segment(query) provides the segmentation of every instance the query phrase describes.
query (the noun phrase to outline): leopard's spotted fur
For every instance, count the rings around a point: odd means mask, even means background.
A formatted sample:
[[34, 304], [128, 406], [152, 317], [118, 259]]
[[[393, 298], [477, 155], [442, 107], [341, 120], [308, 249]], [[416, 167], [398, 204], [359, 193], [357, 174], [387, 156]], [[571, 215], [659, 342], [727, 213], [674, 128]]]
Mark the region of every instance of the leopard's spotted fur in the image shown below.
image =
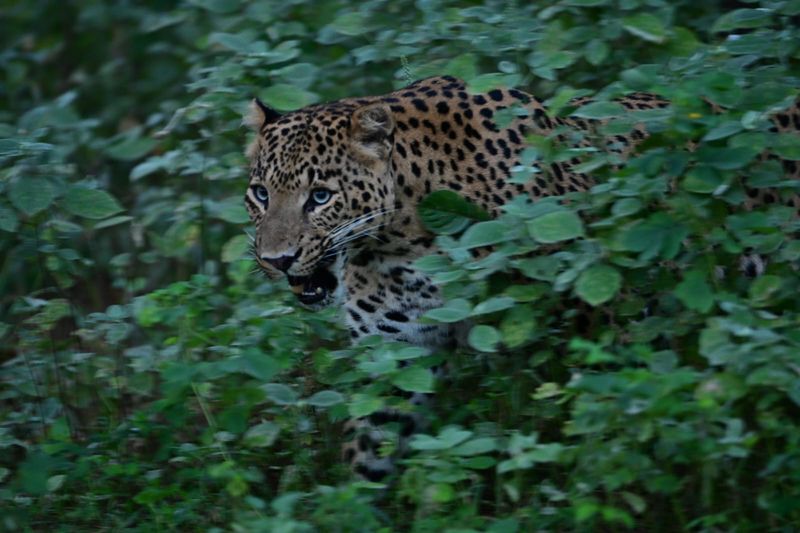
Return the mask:
[[[423, 228], [415, 207], [430, 192], [445, 189], [456, 191], [493, 214], [515, 195], [526, 194], [533, 198], [586, 190], [594, 184], [591, 176], [573, 170], [579, 159], [553, 163], [525, 185], [509, 182], [510, 171], [517, 164], [528, 134], [549, 135], [556, 129], [590, 133], [597, 123], [581, 119], [552, 118], [539, 99], [514, 89], [496, 89], [484, 94], [470, 94], [462, 81], [446, 76], [426, 79], [387, 95], [340, 100], [280, 115], [255, 101], [249, 121], [258, 134], [248, 150], [252, 171], [245, 202], [257, 229], [255, 243], [258, 263], [270, 277], [286, 276], [301, 301], [311, 307], [337, 303], [344, 308], [347, 325], [354, 340], [372, 334], [434, 348], [451, 342], [454, 332], [449, 326], [416, 323], [421, 314], [443, 304], [438, 287], [412, 266], [414, 260], [433, 251], [433, 236]], [[416, 419], [399, 413], [383, 411], [350, 425], [362, 434], [344, 447], [346, 457], [360, 474], [375, 480], [391, 469], [391, 459], [378, 457], [375, 450], [384, 422], [399, 421], [403, 435], [412, 433]], [[602, 149], [626, 155], [649, 135], [638, 125], [627, 134], [609, 138]], [[636, 93], [619, 100], [627, 109], [648, 109], [670, 105], [654, 95]], [[494, 120], [497, 112], [511, 106], [527, 109], [527, 114], [502, 127]], [[800, 115], [797, 110], [775, 117], [776, 128], [798, 130]], [[566, 133], [558, 138], [583, 146], [589, 145], [588, 135], [571, 142]], [[797, 166], [789, 161], [786, 173], [797, 174]]]

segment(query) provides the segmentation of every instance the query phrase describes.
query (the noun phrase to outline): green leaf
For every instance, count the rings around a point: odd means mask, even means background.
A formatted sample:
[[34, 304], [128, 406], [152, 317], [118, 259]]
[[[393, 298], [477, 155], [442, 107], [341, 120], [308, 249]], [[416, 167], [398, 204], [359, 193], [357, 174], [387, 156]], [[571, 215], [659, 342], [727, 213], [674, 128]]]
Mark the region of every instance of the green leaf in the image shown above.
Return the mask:
[[60, 474], [52, 476], [47, 479], [46, 487], [48, 492], [54, 492], [58, 491], [63, 484], [66, 478], [66, 475]]
[[130, 178], [132, 181], [136, 181], [148, 175], [163, 169], [166, 167], [163, 157], [152, 157], [135, 166], [131, 171]]
[[338, 392], [331, 390], [324, 390], [316, 393], [305, 400], [305, 403], [317, 407], [329, 407], [344, 402], [344, 397]]
[[492, 313], [510, 308], [514, 306], [515, 302], [514, 298], [506, 296], [495, 296], [477, 304], [471, 313], [471, 316], [475, 316]]
[[776, 141], [770, 146], [770, 150], [774, 152], [784, 159], [796, 161], [800, 161], [800, 135], [787, 133], [778, 134]]
[[68, 190], [65, 196], [60, 202], [60, 206], [72, 214], [92, 219], [103, 219], [123, 211], [122, 207], [113, 196], [104, 190], [91, 189], [79, 186], [72, 186]]
[[479, 455], [494, 451], [497, 449], [497, 443], [494, 438], [488, 437], [480, 437], [468, 441], [459, 445], [451, 450], [450, 454], [461, 456], [470, 456]]
[[271, 86], [260, 93], [260, 97], [263, 102], [275, 109], [281, 111], [292, 111], [306, 106], [316, 101], [318, 97], [314, 94], [292, 85], [279, 83]]
[[460, 244], [466, 248], [473, 248], [487, 246], [508, 240], [512, 237], [511, 229], [505, 223], [495, 220], [490, 221], [480, 222], [472, 225], [465, 231], [460, 240]]
[[449, 61], [444, 67], [443, 72], [461, 79], [471, 79], [478, 75], [477, 66], [477, 60], [475, 55], [471, 53], [466, 53], [458, 56]]
[[526, 306], [516, 306], [508, 311], [500, 325], [500, 329], [502, 333], [502, 337], [504, 344], [510, 348], [515, 348], [520, 346], [529, 340], [534, 335], [536, 328], [536, 320], [531, 309]]
[[132, 137], [120, 141], [108, 147], [106, 152], [111, 158], [124, 161], [132, 161], [140, 158], [146, 155], [156, 146], [157, 142], [153, 139], [145, 137]]
[[451, 449], [470, 438], [474, 434], [470, 431], [451, 426], [443, 429], [437, 437], [421, 434], [415, 435], [409, 444], [413, 449], [425, 451], [435, 451]]
[[267, 381], [273, 378], [280, 370], [280, 364], [273, 358], [254, 347], [245, 350], [241, 357], [242, 361], [241, 370], [245, 373], [261, 381]]
[[761, 27], [770, 23], [772, 10], [767, 9], [737, 9], [724, 14], [715, 21], [711, 29], [712, 32], [725, 32], [737, 29]]
[[222, 262], [229, 263], [242, 259], [245, 255], [250, 247], [250, 238], [246, 235], [237, 235], [228, 240], [222, 248], [221, 257]]
[[355, 36], [360, 35], [370, 30], [367, 24], [368, 19], [366, 14], [358, 11], [351, 11], [340, 16], [331, 23], [331, 28], [337, 32], [349, 36]]
[[207, 204], [210, 215], [233, 224], [242, 224], [249, 221], [249, 216], [241, 197], [242, 196], [231, 196], [219, 201], [208, 201]]
[[8, 232], [15, 232], [18, 226], [18, 218], [15, 213], [12, 209], [6, 207], [0, 206], [0, 230]]
[[702, 313], [706, 313], [711, 310], [714, 302], [714, 295], [710, 287], [706, 281], [704, 273], [698, 270], [694, 270], [686, 273], [682, 282], [678, 284], [674, 292], [675, 296], [688, 308]]
[[476, 325], [470, 331], [468, 337], [468, 344], [475, 349], [482, 352], [493, 352], [497, 351], [497, 346], [501, 340], [501, 336], [497, 329], [488, 325]]
[[528, 229], [531, 236], [539, 242], [544, 243], [553, 243], [580, 237], [584, 235], [583, 225], [579, 216], [571, 211], [562, 210], [549, 213], [536, 218], [528, 222]]
[[267, 383], [262, 388], [266, 393], [267, 397], [275, 403], [281, 405], [293, 405], [297, 403], [298, 399], [297, 393], [289, 387], [283, 384], [277, 383]]
[[434, 392], [434, 377], [431, 370], [417, 366], [409, 366], [399, 371], [392, 379], [392, 384], [404, 391], [411, 392], [416, 392], [427, 393]]
[[742, 168], [756, 158], [759, 152], [757, 149], [745, 147], [729, 148], [719, 148], [704, 146], [697, 150], [696, 155], [698, 161], [723, 170], [729, 170]]
[[623, 28], [632, 34], [645, 40], [659, 44], [665, 42], [667, 38], [667, 32], [661, 20], [652, 14], [644, 13], [638, 13], [638, 14], [622, 19]]
[[583, 271], [576, 281], [575, 288], [576, 294], [583, 300], [593, 306], [599, 305], [612, 299], [620, 289], [622, 281], [622, 277], [618, 270], [608, 265], [599, 264], [591, 267]]
[[634, 198], [623, 198], [616, 201], [613, 205], [611, 211], [615, 217], [622, 217], [634, 214], [640, 211], [643, 207], [641, 200]]
[[725, 138], [740, 132], [745, 128], [740, 121], [729, 120], [722, 123], [707, 132], [702, 139], [704, 141], [711, 141]]
[[131, 221], [135, 217], [124, 215], [119, 215], [121, 216], [116, 216], [106, 219], [100, 221], [93, 225], [93, 229], [101, 229], [125, 223]]
[[610, 0], [564, 0], [562, 3], [565, 5], [580, 7], [594, 7], [598, 6], [607, 5]]
[[31, 216], [47, 208], [55, 198], [56, 194], [53, 186], [48, 180], [38, 177], [21, 177], [11, 183], [9, 193], [9, 199], [16, 208], [27, 216]]
[[749, 294], [750, 300], [756, 304], [761, 304], [766, 303], [774, 296], [778, 294], [783, 284], [783, 280], [780, 276], [772, 275], [762, 275], [754, 280], [749, 289]]
[[276, 424], [269, 421], [264, 421], [248, 429], [242, 438], [242, 444], [247, 447], [256, 448], [271, 446], [277, 438], [280, 432], [280, 427]]
[[418, 211], [425, 227], [432, 232], [443, 234], [453, 234], [461, 231], [474, 221], [485, 221], [490, 219], [490, 215], [482, 209], [453, 191], [442, 190], [433, 192], [424, 198], [418, 205]]
[[718, 190], [725, 182], [724, 177], [715, 169], [709, 166], [703, 165], [698, 165], [687, 172], [686, 176], [681, 184], [683, 189], [692, 192], [703, 194], [710, 194]]
[[600, 101], [587, 104], [576, 109], [569, 115], [572, 116], [589, 119], [605, 119], [625, 114], [625, 110], [623, 106], [616, 102], [604, 102]]
[[585, 56], [587, 61], [591, 64], [596, 66], [604, 62], [611, 50], [609, 46], [605, 41], [598, 39], [594, 39], [586, 45]]
[[445, 303], [443, 307], [428, 311], [423, 316], [438, 322], [451, 323], [458, 322], [468, 317], [473, 309], [471, 305], [466, 299], [454, 299]]
[[380, 398], [361, 393], [357, 393], [353, 395], [351, 400], [348, 405], [348, 411], [350, 416], [357, 418], [366, 416], [382, 408], [383, 402]]

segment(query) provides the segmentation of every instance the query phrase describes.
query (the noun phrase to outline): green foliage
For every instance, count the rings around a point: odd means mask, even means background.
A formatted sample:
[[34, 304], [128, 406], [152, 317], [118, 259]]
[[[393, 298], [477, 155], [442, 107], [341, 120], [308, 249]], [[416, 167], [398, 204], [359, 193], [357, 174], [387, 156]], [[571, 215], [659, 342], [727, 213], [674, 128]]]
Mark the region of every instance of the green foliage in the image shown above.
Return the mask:
[[[768, 116], [795, 101], [798, 83], [797, 1], [691, 2], [687, 0], [567, 0], [559, 2], [339, 1], [206, 0], [119, 2], [2, 1], [0, 111], [0, 528], [9, 530], [460, 531], [605, 530], [790, 531], [800, 520], [800, 431], [794, 423], [800, 411], [797, 217], [779, 201], [747, 212], [745, 185], [785, 199], [799, 190], [777, 162], [759, 156], [765, 147], [785, 159], [800, 160], [800, 136], [771, 131]], [[440, 284], [449, 301], [424, 320], [465, 324], [466, 347], [445, 354], [373, 339], [348, 347], [336, 309], [313, 314], [299, 310], [285, 287], [252, 274], [241, 197], [247, 177], [241, 116], [254, 95], [281, 111], [346, 96], [382, 93], [416, 78], [445, 73], [462, 76], [475, 92], [503, 84], [525, 87], [563, 115], [605, 120], [597, 133], [615, 136], [642, 122], [654, 134], [622, 170], [612, 155], [564, 150], [555, 139], [532, 138], [511, 180], [524, 183], [550, 162], [583, 157], [581, 169], [601, 178], [590, 193], [532, 203], [514, 200], [494, 219], [450, 190], [433, 193], [420, 206], [423, 222], [436, 233], [442, 253], [416, 262]], [[339, 461], [342, 420], [383, 408], [411, 410], [406, 392], [438, 391], [425, 433], [414, 438], [394, 486], [353, 481]], [[631, 90], [655, 91], [672, 101], [670, 108], [627, 115], [612, 98]], [[742, 253], [763, 254], [767, 272], [752, 280], [738, 270]], [[451, 368], [444, 383], [435, 384], [426, 370], [447, 360]], [[574, 110], [569, 99], [593, 93], [596, 103]], [[724, 108], [713, 113], [704, 98]]]

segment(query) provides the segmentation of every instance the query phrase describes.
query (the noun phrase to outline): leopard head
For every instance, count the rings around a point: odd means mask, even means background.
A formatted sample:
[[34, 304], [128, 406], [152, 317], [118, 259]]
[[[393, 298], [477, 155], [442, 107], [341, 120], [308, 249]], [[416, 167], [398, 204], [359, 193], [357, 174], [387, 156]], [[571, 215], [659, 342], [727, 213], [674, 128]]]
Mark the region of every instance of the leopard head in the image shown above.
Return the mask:
[[255, 225], [255, 256], [259, 267], [273, 279], [285, 276], [301, 303], [313, 308], [331, 304], [338, 283], [339, 271], [349, 249], [376, 237], [390, 219], [395, 200], [391, 160], [395, 122], [388, 106], [380, 103], [362, 104], [342, 102], [306, 108], [282, 115], [254, 99], [247, 122], [257, 133], [247, 152], [250, 163], [250, 179], [244, 200], [251, 219]]

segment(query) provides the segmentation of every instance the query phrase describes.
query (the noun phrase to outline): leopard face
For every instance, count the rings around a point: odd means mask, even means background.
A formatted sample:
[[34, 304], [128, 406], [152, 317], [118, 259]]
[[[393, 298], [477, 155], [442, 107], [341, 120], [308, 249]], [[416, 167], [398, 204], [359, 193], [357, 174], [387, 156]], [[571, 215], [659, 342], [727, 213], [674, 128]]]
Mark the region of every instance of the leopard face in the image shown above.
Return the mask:
[[378, 239], [381, 230], [391, 218], [395, 201], [390, 162], [394, 122], [388, 108], [382, 104], [325, 106], [324, 110], [309, 108], [285, 115], [281, 115], [254, 100], [248, 122], [258, 133], [248, 151], [251, 165], [250, 180], [244, 200], [255, 229], [255, 254], [258, 265], [271, 279], [286, 276], [300, 302], [310, 307], [329, 305], [339, 282], [343, 255], [365, 239]]

